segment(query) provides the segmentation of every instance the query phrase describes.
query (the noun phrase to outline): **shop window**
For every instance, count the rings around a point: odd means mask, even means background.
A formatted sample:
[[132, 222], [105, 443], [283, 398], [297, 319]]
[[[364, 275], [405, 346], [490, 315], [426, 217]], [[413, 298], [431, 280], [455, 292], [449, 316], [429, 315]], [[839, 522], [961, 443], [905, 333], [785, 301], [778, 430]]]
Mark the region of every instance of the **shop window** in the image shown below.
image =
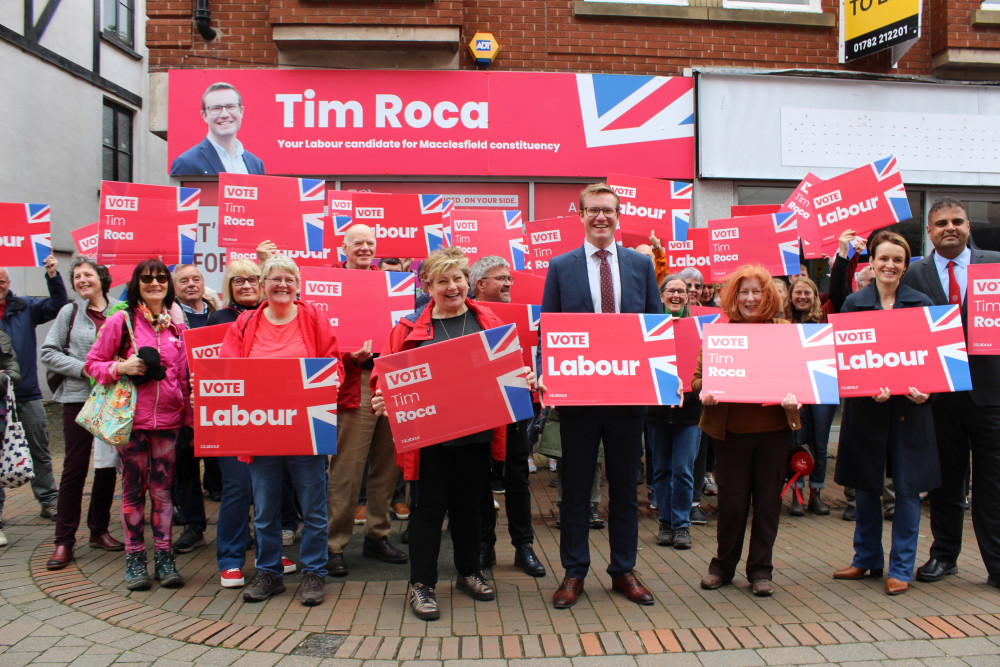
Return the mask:
[[105, 99], [103, 110], [102, 135], [102, 180], [131, 182], [133, 170], [133, 115], [132, 110]]
[[119, 42], [130, 48], [134, 48], [134, 10], [135, 0], [103, 0], [103, 20], [102, 25], [103, 35], [111, 40]]
[[[1000, 197], [995, 196], [991, 198], [976, 199], [968, 198], [964, 199], [971, 225], [971, 235], [973, 243], [978, 247], [985, 250], [1000, 251]], [[1000, 9], [1000, 3], [997, 3], [997, 8]]]
[[758, 10], [783, 11], [820, 12], [821, 8], [820, 0], [723, 0], [723, 7], [727, 9], [745, 9]]

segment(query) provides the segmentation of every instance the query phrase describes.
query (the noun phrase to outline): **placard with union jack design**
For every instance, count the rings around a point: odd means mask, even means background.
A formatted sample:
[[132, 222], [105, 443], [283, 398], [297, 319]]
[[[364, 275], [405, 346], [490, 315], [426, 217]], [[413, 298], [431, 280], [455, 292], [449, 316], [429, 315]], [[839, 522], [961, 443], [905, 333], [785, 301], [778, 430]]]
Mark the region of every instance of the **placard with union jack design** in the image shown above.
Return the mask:
[[49, 204], [17, 203], [0, 203], [0, 266], [15, 267], [35, 267], [42, 266], [46, 257], [51, 254], [50, 221], [51, 210]]
[[103, 181], [101, 185], [100, 213], [98, 221], [98, 260], [103, 263], [128, 265], [152, 257], [158, 257], [168, 266], [180, 263], [193, 263], [197, 231], [197, 220], [201, 190], [192, 188]]
[[382, 390], [397, 451], [410, 451], [534, 416], [516, 325], [508, 324], [492, 329], [376, 358], [374, 363], [379, 376], [378, 385]]
[[271, 240], [280, 248], [288, 250], [322, 251], [324, 243], [325, 197], [325, 181], [314, 179], [222, 173], [219, 176], [219, 245], [229, 248], [255, 248], [265, 239]]
[[464, 209], [453, 208], [449, 211], [451, 234], [449, 245], [460, 247], [468, 258], [470, 265], [482, 257], [492, 255], [503, 257], [511, 266], [511, 270], [525, 270], [526, 250], [521, 211], [515, 210]]
[[258, 456], [336, 454], [337, 408], [340, 360], [325, 358], [278, 358], [274, 359], [222, 358], [218, 359], [195, 359], [192, 368], [194, 379], [194, 421], [196, 452], [197, 456]]
[[[608, 184], [620, 197], [620, 226], [625, 236], [634, 235], [646, 243], [652, 230], [664, 246], [670, 240], [687, 241], [692, 201], [693, 183], [612, 173], [607, 176]], [[633, 246], [626, 237], [626, 245]]]
[[380, 257], [420, 258], [427, 257], [429, 253], [446, 246], [444, 213], [446, 201], [439, 195], [413, 194], [392, 194], [361, 192], [355, 192], [351, 194], [352, 206], [352, 224], [364, 223], [372, 228], [376, 239], [376, 255]]
[[681, 384], [678, 373], [673, 321], [670, 315], [644, 314], [543, 313], [541, 318], [542, 354], [541, 382], [546, 388], [544, 399], [547, 405], [675, 405], [679, 403], [678, 388]]
[[739, 267], [746, 264], [761, 264], [773, 276], [797, 275], [800, 271], [799, 252], [799, 239], [795, 219], [792, 214], [779, 212], [771, 215], [758, 215], [709, 221], [710, 282], [722, 282]]

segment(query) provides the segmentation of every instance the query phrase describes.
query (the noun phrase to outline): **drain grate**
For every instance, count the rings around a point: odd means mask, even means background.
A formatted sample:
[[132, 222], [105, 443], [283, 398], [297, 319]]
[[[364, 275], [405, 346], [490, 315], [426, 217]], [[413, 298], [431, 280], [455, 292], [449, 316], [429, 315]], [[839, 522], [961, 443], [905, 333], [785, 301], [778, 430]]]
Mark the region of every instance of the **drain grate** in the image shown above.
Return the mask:
[[317, 633], [311, 635], [301, 642], [290, 654], [294, 655], [323, 658], [332, 658], [340, 647], [346, 641], [347, 635], [339, 634], [323, 634]]

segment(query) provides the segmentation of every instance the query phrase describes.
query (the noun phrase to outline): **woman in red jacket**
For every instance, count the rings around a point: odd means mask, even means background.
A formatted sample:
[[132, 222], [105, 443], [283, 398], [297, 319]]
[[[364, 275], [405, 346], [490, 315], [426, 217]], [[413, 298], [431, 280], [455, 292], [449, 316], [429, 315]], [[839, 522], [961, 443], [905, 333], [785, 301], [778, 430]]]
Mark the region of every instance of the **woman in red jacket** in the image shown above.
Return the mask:
[[[408, 602], [416, 616], [424, 620], [438, 619], [440, 614], [434, 591], [438, 577], [437, 564], [440, 548], [442, 523], [447, 512], [454, 549], [454, 558], [458, 576], [456, 587], [477, 600], [493, 600], [496, 592], [479, 567], [480, 517], [479, 502], [487, 488], [491, 458], [501, 461], [505, 458], [505, 427], [498, 427], [410, 452], [396, 454], [397, 462], [407, 480], [416, 480], [409, 524], [410, 574], [411, 591]], [[461, 250], [455, 247], [433, 252], [421, 265], [420, 280], [431, 301], [409, 316], [402, 318], [392, 330], [382, 356], [475, 333], [505, 324], [486, 307], [467, 298], [469, 286], [469, 263]], [[386, 413], [377, 374], [372, 372], [372, 410], [378, 415]], [[527, 367], [529, 385], [535, 377]]]
[[[324, 599], [323, 579], [326, 575], [327, 551], [327, 504], [326, 457], [322, 455], [300, 455], [296, 456], [255, 456], [249, 464], [253, 490], [257, 547], [257, 574], [253, 583], [243, 594], [244, 601], [259, 602], [284, 591], [282, 555], [281, 514], [283, 471], [287, 463], [303, 516], [300, 558], [303, 575], [300, 596], [302, 604], [309, 606], [321, 604]], [[282, 358], [339, 358], [340, 354], [336, 336], [327, 318], [322, 316], [309, 304], [295, 299], [300, 286], [299, 269], [291, 259], [276, 255], [268, 259], [261, 269], [265, 301], [257, 309], [244, 311], [231, 326], [222, 344], [221, 357]], [[338, 362], [337, 377], [343, 379], [343, 364]]]

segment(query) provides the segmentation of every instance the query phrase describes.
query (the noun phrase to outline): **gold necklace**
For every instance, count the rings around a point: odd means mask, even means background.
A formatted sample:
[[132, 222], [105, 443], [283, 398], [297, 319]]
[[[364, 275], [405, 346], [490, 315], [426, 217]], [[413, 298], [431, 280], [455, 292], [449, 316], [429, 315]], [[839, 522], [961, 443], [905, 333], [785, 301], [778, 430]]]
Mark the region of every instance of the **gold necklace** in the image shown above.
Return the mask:
[[[439, 319], [442, 329], [447, 337], [448, 340], [451, 340], [452, 338], [448, 331], [443, 318]], [[465, 334], [466, 324], [467, 324], [468, 308], [463, 315], [463, 322], [462, 331], [460, 335], [461, 336]]]

